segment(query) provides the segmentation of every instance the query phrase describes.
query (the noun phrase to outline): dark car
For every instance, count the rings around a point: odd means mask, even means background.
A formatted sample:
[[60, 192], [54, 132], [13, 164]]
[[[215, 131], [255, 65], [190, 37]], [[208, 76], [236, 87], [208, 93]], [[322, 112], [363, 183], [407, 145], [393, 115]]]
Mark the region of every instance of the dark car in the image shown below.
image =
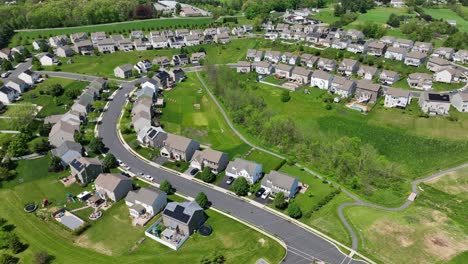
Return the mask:
[[199, 172], [199, 169], [197, 168], [195, 168], [190, 171], [190, 175], [194, 176], [195, 174]]
[[226, 184], [231, 185], [234, 181], [234, 177], [229, 177], [226, 182]]
[[121, 175], [128, 177], [130, 177], [130, 174], [126, 172], [121, 172]]
[[256, 193], [255, 196], [257, 197], [261, 197], [262, 195], [265, 191], [265, 189], [264, 188], [260, 188]]

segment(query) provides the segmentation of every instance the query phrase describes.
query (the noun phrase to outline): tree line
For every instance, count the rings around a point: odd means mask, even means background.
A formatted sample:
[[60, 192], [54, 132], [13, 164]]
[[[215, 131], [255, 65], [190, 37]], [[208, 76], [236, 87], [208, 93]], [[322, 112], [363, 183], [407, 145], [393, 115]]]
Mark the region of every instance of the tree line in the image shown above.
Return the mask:
[[370, 194], [377, 188], [391, 187], [402, 176], [402, 169], [394, 163], [390, 162], [375, 149], [372, 145], [363, 143], [358, 137], [336, 137], [331, 134], [325, 134], [318, 131], [309, 131], [305, 133], [297, 127], [295, 120], [278, 114], [271, 110], [263, 98], [254, 93], [257, 88], [256, 76], [252, 74], [247, 80], [240, 80], [234, 71], [224, 66], [217, 66], [206, 63], [206, 77], [214, 93], [225, 106], [228, 111], [233, 122], [243, 127], [247, 133], [254, 135], [261, 143], [274, 148], [287, 155], [291, 159], [311, 164], [324, 174], [331, 175], [341, 183], [355, 189], [361, 189], [366, 194]]

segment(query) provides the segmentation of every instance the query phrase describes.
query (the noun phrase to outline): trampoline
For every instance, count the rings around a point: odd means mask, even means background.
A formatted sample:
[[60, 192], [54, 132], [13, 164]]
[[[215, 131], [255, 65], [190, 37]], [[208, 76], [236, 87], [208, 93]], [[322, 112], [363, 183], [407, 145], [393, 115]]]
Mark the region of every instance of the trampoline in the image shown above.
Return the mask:
[[209, 236], [212, 232], [212, 227], [210, 225], [206, 224], [204, 225], [202, 225], [199, 229], [199, 231], [198, 231], [200, 235], [205, 236]]
[[37, 208], [37, 205], [34, 203], [30, 203], [26, 205], [25, 204], [24, 210], [25, 212], [30, 213], [34, 212]]

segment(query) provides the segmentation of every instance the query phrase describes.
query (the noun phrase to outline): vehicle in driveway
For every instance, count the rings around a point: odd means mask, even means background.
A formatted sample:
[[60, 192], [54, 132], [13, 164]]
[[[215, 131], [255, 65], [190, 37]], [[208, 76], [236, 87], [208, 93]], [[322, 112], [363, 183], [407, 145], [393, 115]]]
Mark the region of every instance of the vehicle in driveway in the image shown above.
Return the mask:
[[227, 185], [230, 185], [234, 182], [235, 178], [233, 177], [229, 177], [226, 182]]
[[144, 178], [150, 181], [153, 181], [154, 179], [152, 176], [148, 175], [144, 175]]
[[261, 196], [262, 199], [266, 199], [269, 195], [269, 192], [267, 191], [265, 191]]
[[195, 168], [190, 171], [190, 175], [194, 176], [196, 174], [200, 171], [199, 170], [198, 168]]
[[130, 174], [127, 172], [121, 172], [121, 175], [128, 177], [130, 177]]
[[8, 72], [5, 72], [1, 74], [1, 78], [6, 78], [12, 73]]
[[256, 193], [255, 195], [257, 198], [262, 196], [264, 194], [265, 190], [264, 188], [260, 188]]

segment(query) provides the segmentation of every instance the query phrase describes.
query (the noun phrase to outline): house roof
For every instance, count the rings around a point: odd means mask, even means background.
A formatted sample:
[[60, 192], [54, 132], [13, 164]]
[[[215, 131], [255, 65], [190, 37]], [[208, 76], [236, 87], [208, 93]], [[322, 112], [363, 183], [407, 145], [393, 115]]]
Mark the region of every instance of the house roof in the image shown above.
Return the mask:
[[331, 75], [327, 72], [320, 70], [315, 70], [312, 75], [312, 78], [316, 78], [320, 79], [327, 80], [329, 79]]
[[380, 90], [380, 86], [379, 84], [375, 84], [368, 80], [358, 80], [357, 83], [357, 88], [360, 89], [372, 91], [377, 92]]
[[450, 103], [450, 98], [448, 94], [431, 93], [425, 92], [421, 94], [420, 100], [427, 101], [437, 102], [441, 102]]
[[134, 70], [133, 69], [133, 65], [129, 64], [122, 64], [124, 65], [120, 65], [116, 67], [118, 68], [125, 72], [130, 71]]
[[126, 181], [132, 181], [131, 179], [120, 174], [110, 173], [102, 173], [96, 178], [95, 183], [95, 185], [111, 192], [115, 190], [121, 182]]
[[199, 150], [195, 151], [195, 152], [192, 159], [201, 162], [204, 160], [210, 161], [216, 163], [217, 163], [221, 160], [223, 156], [227, 156], [227, 154], [226, 153], [211, 149], [212, 148], [208, 148], [201, 151]]
[[291, 71], [293, 68], [293, 66], [285, 64], [279, 63], [281, 64], [277, 64], [275, 67], [276, 70], [289, 71]]
[[433, 63], [438, 65], [443, 66], [451, 65], [451, 62], [445, 59], [437, 57], [431, 57], [428, 62]]
[[271, 67], [271, 63], [267, 61], [261, 61], [257, 62], [254, 62], [252, 65], [256, 67], [267, 68]]
[[460, 92], [454, 95], [455, 96], [459, 96], [463, 102], [468, 102], [468, 92]]
[[356, 60], [345, 58], [345, 60], [344, 58], [342, 62], [341, 60], [340, 66], [349, 67], [353, 67], [358, 64], [358, 61]]
[[412, 73], [408, 75], [409, 80], [410, 79], [417, 80], [423, 79], [424, 80], [428, 79], [432, 80], [432, 78], [429, 74], [423, 73]]
[[266, 185], [267, 186], [272, 185], [267, 182], [271, 181], [273, 186], [274, 185], [283, 188], [287, 190], [290, 190], [294, 183], [297, 179], [296, 178], [286, 174], [276, 171], [273, 170], [266, 174], [262, 180], [262, 185]]
[[238, 61], [236, 65], [238, 66], [236, 67], [250, 67], [251, 63], [250, 65], [250, 62], [244, 61]]
[[400, 39], [396, 39], [395, 42], [402, 44], [406, 44], [409, 45], [413, 44], [413, 41], [412, 40], [399, 38]]
[[21, 79], [20, 79], [17, 77], [11, 77], [9, 80], [8, 84], [7, 82], [7, 87], [9, 82], [10, 83], [11, 82], [13, 83], [22, 86], [20, 85], [24, 85], [27, 83], [25, 82]]
[[1, 86], [0, 91], [0, 92], [5, 94], [16, 93], [16, 90], [13, 89], [9, 87], [5, 86]]
[[92, 165], [101, 165], [101, 161], [97, 158], [80, 157], [73, 160], [70, 164], [70, 166], [80, 172], [84, 170], [87, 166]]
[[226, 168], [226, 173], [229, 173], [236, 174], [241, 171], [244, 170], [250, 175], [254, 174], [259, 166], [261, 171], [262, 165], [252, 161], [245, 160], [240, 158], [237, 158], [232, 161], [231, 160]]
[[91, 35], [92, 38], [97, 38], [106, 37], [106, 36], [105, 32], [92, 32]]
[[81, 40], [83, 41], [75, 42], [75, 47], [79, 48], [82, 47], [92, 46], [93, 45], [91, 41], [89, 40]]
[[56, 156], [61, 157], [67, 153], [69, 151], [75, 151], [81, 153], [82, 149], [83, 148], [81, 144], [71, 141], [64, 141], [61, 145], [54, 149], [52, 151], [55, 157]]
[[374, 75], [378, 72], [378, 68], [370, 66], [365, 65], [361, 65], [359, 69], [360, 73], [362, 70], [362, 72], [367, 73], [373, 75]]
[[189, 223], [195, 213], [195, 212], [204, 210], [194, 201], [189, 201], [191, 202], [184, 202], [180, 203], [176, 202], [171, 202], [167, 204], [163, 212], [163, 215], [165, 215], [169, 217], [177, 220], [183, 223]]
[[387, 70], [383, 70], [381, 74], [381, 75], [385, 75], [387, 77], [393, 78], [397, 76], [398, 74], [398, 72]]
[[106, 38], [106, 39], [99, 40], [97, 43], [98, 46], [111, 45], [115, 45], [115, 44], [114, 40], [110, 38]]
[[126, 195], [125, 201], [127, 201], [131, 203], [135, 203], [137, 201], [144, 204], [148, 205], [152, 205], [154, 202], [163, 192], [155, 188], [149, 187], [145, 187], [147, 188], [141, 188], [141, 189], [128, 192], [127, 197]]
[[294, 66], [294, 70], [293, 68], [292, 74], [295, 74], [303, 76], [309, 76], [311, 73], [311, 71], [303, 67], [296, 66], [295, 68]]
[[404, 48], [396, 47], [389, 47], [386, 52], [390, 52], [402, 54], [406, 53], [408, 51]]
[[186, 151], [188, 147], [194, 140], [188, 138], [173, 134], [168, 134], [168, 135], [165, 141], [165, 145], [173, 149], [184, 151]]
[[368, 44], [368, 48], [382, 49], [385, 48], [386, 45], [385, 44], [380, 42], [375, 41], [373, 42], [372, 42]]
[[187, 35], [186, 37], [185, 35], [185, 40], [188, 41], [193, 41], [200, 40], [200, 37], [197, 35]]
[[408, 98], [410, 94], [409, 90], [405, 90], [396, 88], [388, 87], [386, 94], [387, 94], [394, 97], [404, 97]]

